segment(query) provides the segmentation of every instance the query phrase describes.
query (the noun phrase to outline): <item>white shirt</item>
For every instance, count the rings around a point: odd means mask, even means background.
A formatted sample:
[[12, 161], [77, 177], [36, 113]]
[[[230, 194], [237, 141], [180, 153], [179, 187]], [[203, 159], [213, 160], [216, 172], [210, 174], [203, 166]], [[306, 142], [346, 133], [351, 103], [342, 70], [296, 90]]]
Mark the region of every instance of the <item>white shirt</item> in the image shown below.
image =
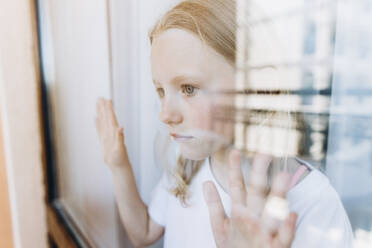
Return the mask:
[[[290, 210], [296, 212], [298, 216], [295, 239], [292, 244], [292, 248], [327, 248], [338, 247], [347, 248], [352, 247], [353, 235], [350, 223], [338, 195], [330, 184], [327, 178], [319, 171], [313, 168], [312, 171], [300, 182], [287, 193], [287, 198]], [[207, 205], [204, 200], [202, 186], [204, 182], [210, 180], [214, 182], [220, 195], [226, 213], [229, 217], [231, 209], [231, 201], [229, 196], [216, 181], [213, 175], [207, 158], [200, 170], [193, 180], [189, 188], [189, 193], [190, 197], [187, 202], [187, 207], [182, 206], [179, 200], [168, 191], [172, 186], [165, 172], [162, 178], [152, 193], [152, 199], [149, 206], [149, 214], [152, 219], [159, 224], [165, 227], [164, 248], [208, 248], [216, 247], [211, 227]]]

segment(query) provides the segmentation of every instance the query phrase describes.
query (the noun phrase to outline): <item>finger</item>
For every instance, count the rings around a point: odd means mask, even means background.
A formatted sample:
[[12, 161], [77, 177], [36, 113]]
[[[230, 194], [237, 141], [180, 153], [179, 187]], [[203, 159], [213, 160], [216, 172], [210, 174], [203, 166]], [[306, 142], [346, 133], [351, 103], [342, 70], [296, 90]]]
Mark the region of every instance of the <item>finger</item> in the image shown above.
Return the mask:
[[95, 119], [95, 123], [96, 129], [99, 133], [101, 125], [100, 120], [97, 116]]
[[249, 179], [249, 186], [250, 190], [263, 195], [265, 196], [266, 195], [267, 187], [267, 175], [268, 169], [272, 160], [272, 157], [268, 155], [263, 154], [259, 154], [255, 156], [253, 161], [252, 168]]
[[104, 116], [104, 100], [105, 99], [101, 98], [97, 101], [96, 106], [96, 110], [98, 119], [101, 121], [101, 120]]
[[110, 101], [107, 101], [108, 113], [108, 115], [110, 119], [110, 121], [114, 127], [118, 127], [118, 123], [115, 112], [113, 107], [112, 100], [108, 100]]
[[116, 137], [116, 132], [117, 126], [115, 126], [112, 116], [112, 111], [109, 100], [104, 100], [103, 107], [103, 114], [102, 112], [103, 126], [104, 130], [106, 130], [109, 137], [114, 138]]
[[244, 205], [245, 207], [246, 199], [246, 194], [245, 185], [241, 169], [240, 162], [240, 155], [238, 151], [236, 150], [232, 150], [229, 155], [229, 187], [230, 195], [232, 202], [233, 205]]
[[103, 128], [105, 126], [104, 121], [105, 123], [105, 118], [104, 111], [105, 113], [104, 102], [104, 98], [99, 98], [96, 103], [96, 109], [97, 115], [95, 120], [96, 126], [96, 128], [99, 133], [100, 134], [102, 130], [102, 126]]
[[278, 234], [276, 242], [278, 243], [277, 247], [284, 248], [290, 248], [293, 240], [295, 236], [296, 228], [297, 214], [292, 212], [288, 216], [279, 231]]
[[274, 196], [282, 198], [285, 198], [287, 193], [289, 189], [290, 178], [290, 174], [283, 172], [281, 172], [275, 177], [269, 196]]
[[96, 112], [99, 113], [101, 109], [103, 101], [103, 98], [99, 98], [96, 103]]
[[262, 218], [262, 222], [265, 229], [270, 233], [275, 233], [278, 229], [281, 222], [287, 217], [288, 213], [288, 205], [286, 199], [286, 193], [289, 187], [290, 175], [287, 173], [280, 173], [274, 180], [271, 191], [268, 197], [264, 210]]
[[208, 207], [209, 214], [213, 233], [214, 233], [215, 238], [222, 237], [224, 232], [225, 225], [225, 221], [227, 220], [223, 205], [221, 199], [215, 186], [213, 182], [209, 181], [208, 181], [203, 184], [203, 191], [205, 200]]
[[103, 97], [100, 102], [99, 117], [98, 117], [100, 122], [101, 122], [102, 133], [106, 136], [111, 133], [110, 126], [108, 119], [107, 108], [107, 102]]
[[260, 154], [255, 156], [252, 167], [248, 182], [247, 197], [247, 207], [250, 213], [255, 216], [260, 216], [263, 210], [266, 199], [267, 183], [267, 173], [270, 163], [272, 159], [271, 157], [267, 155]]

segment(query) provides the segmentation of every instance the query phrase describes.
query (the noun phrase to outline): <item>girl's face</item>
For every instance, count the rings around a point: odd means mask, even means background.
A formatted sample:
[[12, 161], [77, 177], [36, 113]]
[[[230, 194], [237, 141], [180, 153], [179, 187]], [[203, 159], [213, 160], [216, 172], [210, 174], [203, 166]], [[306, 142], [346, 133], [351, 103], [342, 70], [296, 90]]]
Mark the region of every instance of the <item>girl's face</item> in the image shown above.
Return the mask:
[[179, 145], [181, 153], [186, 159], [199, 160], [206, 158], [219, 150], [231, 140], [233, 131], [232, 126], [216, 120], [212, 117], [212, 111], [216, 109], [217, 105], [231, 105], [233, 100], [221, 97], [215, 92], [233, 89], [235, 76], [234, 68], [225, 60], [223, 56], [217, 53], [210, 47], [206, 45], [196, 36], [181, 29], [171, 29], [162, 33], [153, 40], [151, 52], [151, 60], [153, 81], [161, 102], [160, 120], [168, 127], [169, 134]]

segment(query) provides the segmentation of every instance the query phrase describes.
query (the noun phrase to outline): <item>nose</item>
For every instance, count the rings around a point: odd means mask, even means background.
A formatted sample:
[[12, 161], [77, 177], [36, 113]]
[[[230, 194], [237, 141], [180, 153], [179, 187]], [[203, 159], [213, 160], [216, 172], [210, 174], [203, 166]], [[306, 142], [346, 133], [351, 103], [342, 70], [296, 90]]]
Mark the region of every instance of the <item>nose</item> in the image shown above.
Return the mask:
[[161, 111], [159, 115], [159, 119], [165, 124], [170, 126], [179, 124], [183, 122], [183, 118], [182, 114], [179, 109], [177, 105], [177, 103], [171, 102], [169, 100], [165, 100], [162, 104], [162, 106]]

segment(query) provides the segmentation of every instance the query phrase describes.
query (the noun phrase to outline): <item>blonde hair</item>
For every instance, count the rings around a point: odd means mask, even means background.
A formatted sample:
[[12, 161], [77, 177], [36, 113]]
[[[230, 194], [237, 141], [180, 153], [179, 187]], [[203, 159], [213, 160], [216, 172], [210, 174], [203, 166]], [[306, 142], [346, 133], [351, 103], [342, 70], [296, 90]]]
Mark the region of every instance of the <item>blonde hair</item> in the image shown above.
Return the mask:
[[[151, 30], [149, 36], [151, 44], [156, 37], [165, 31], [171, 29], [181, 29], [187, 31], [200, 38], [206, 44], [214, 49], [218, 53], [224, 57], [229, 64], [235, 66], [236, 42], [235, 34], [236, 30], [236, 4], [235, 0], [184, 0], [162, 16]], [[171, 193], [181, 200], [185, 204], [188, 197], [188, 187], [204, 161], [194, 161], [180, 157], [172, 174], [175, 180], [175, 187], [171, 189]]]
[[218, 53], [222, 55], [230, 64], [235, 64], [236, 44], [236, 40], [235, 36], [236, 30], [236, 5], [235, 0], [185, 0], [167, 12], [155, 25], [149, 35], [151, 44], [156, 37], [156, 36], [169, 29], [182, 29], [191, 33], [199, 37], [204, 42], [211, 47]]

